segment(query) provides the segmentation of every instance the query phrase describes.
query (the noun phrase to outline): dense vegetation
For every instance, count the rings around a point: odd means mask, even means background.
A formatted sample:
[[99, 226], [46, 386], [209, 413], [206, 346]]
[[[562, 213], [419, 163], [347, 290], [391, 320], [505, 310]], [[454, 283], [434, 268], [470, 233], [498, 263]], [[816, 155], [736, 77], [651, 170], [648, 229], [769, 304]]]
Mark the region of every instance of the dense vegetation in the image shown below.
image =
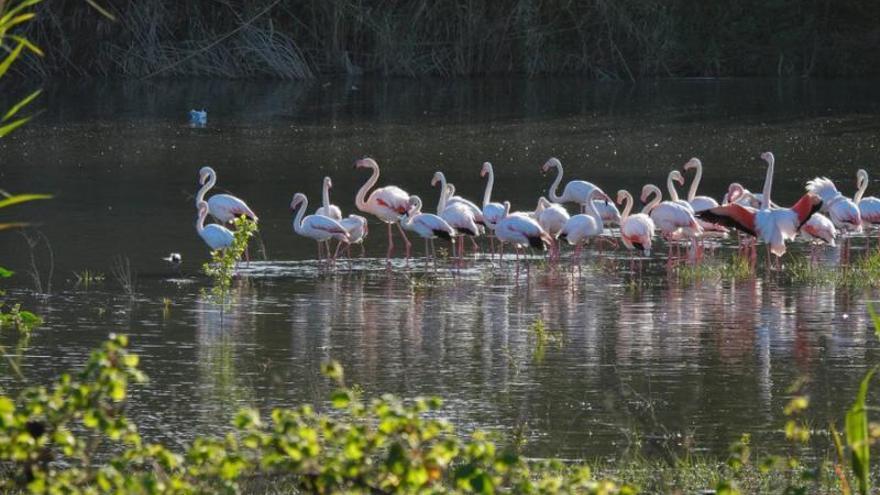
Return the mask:
[[831, 1], [771, 0], [708, 2], [693, 0], [468, 0], [394, 0], [196, 0], [183, 2], [171, 0], [106, 0], [97, 3], [117, 20], [95, 14], [94, 2], [52, 0], [38, 5], [38, 18], [25, 32], [40, 45], [54, 47], [43, 62], [32, 67], [42, 75], [187, 76], [310, 78], [323, 74], [370, 73], [392, 76], [510, 74], [577, 74], [599, 79], [628, 79], [675, 76], [852, 76], [880, 74], [880, 3], [872, 0]]

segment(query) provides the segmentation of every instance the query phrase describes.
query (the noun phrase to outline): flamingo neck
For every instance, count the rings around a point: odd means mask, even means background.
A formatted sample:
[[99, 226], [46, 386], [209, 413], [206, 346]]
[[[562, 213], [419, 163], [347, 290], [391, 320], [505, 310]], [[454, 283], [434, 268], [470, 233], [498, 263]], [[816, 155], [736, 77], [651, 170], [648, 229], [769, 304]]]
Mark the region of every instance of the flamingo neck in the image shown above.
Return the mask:
[[483, 198], [483, 203], [482, 205], [484, 209], [491, 201], [491, 194], [493, 189], [494, 183], [494, 174], [493, 169], [490, 164], [488, 167], [488, 179], [484, 193]]
[[623, 195], [624, 195], [624, 209], [621, 215], [621, 222], [626, 220], [630, 214], [633, 207], [634, 200], [632, 196], [629, 192], [625, 191]]
[[667, 179], [667, 186], [668, 190], [671, 200], [675, 202], [679, 201], [679, 197], [674, 184], [672, 173], [670, 173]]
[[648, 214], [660, 203], [662, 194], [660, 190], [657, 186], [650, 185], [649, 190], [649, 194], [653, 195], [653, 199], [652, 199], [642, 208], [642, 213]]
[[554, 202], [563, 202], [561, 197], [559, 196], [557, 192], [563, 176], [563, 168], [560, 162], [558, 162], [554, 165], [557, 169], [557, 174], [556, 178], [552, 184], [549, 193], [550, 199]]
[[511, 206], [509, 201], [505, 201], [504, 204], [504, 213], [502, 218], [506, 218], [510, 213], [510, 208]]
[[587, 204], [587, 213], [594, 218], [600, 231], [604, 229], [604, 225], [601, 216], [596, 207], [593, 195], [591, 195]]
[[358, 190], [355, 200], [356, 206], [360, 211], [366, 211], [367, 207], [366, 198], [367, 193], [377, 182], [380, 174], [378, 164], [371, 163], [367, 166], [372, 170], [372, 174], [365, 184]]
[[204, 223], [208, 214], [207, 208], [200, 208], [199, 211], [196, 226], [197, 231], [200, 235], [204, 230]]
[[294, 229], [297, 234], [303, 235], [303, 229], [302, 225], [303, 217], [307, 208], [308, 202], [307, 197], [304, 196], [298, 209], [293, 223]]
[[858, 205], [867, 189], [868, 183], [868, 179], [866, 175], [858, 174], [857, 178], [858, 178], [857, 184], [858, 188], [856, 193], [852, 201], [857, 205]]
[[440, 192], [440, 196], [438, 202], [437, 210], [437, 214], [441, 214], [445, 210], [447, 201], [450, 195], [447, 188], [447, 184], [445, 176], [443, 173], [439, 173], [439, 179], [441, 187]]
[[774, 165], [775, 159], [771, 156], [767, 161], [768, 166], [764, 184], [763, 189], [763, 196], [761, 199], [761, 209], [770, 209], [772, 183], [774, 172]]
[[696, 173], [694, 179], [691, 184], [688, 193], [688, 202], [692, 202], [694, 199], [700, 183], [701, 181], [703, 171], [702, 170], [702, 164], [697, 162], [696, 169]]
[[329, 186], [327, 182], [324, 180], [322, 195], [322, 199], [325, 215], [329, 216], [330, 214]]
[[206, 194], [215, 184], [217, 179], [215, 173], [211, 172], [209, 174], [208, 181], [199, 189], [195, 201], [198, 208], [198, 204], [203, 201]]

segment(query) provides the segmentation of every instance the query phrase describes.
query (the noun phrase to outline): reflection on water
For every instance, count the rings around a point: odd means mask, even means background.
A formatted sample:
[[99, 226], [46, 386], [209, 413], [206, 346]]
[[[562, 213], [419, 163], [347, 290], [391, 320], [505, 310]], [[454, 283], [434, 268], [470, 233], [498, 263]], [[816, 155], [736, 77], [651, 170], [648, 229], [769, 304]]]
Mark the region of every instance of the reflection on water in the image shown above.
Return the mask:
[[[291, 193], [301, 189], [317, 200], [322, 175], [334, 176], [333, 202], [350, 211], [354, 192], [366, 178], [351, 169], [352, 158], [367, 153], [380, 157], [383, 183], [397, 183], [431, 202], [437, 196], [428, 183], [433, 171], [441, 167], [467, 197], [482, 192], [478, 168], [487, 158], [496, 163], [496, 196], [530, 207], [550, 183], [537, 169], [549, 155], [567, 162], [566, 174], [594, 180], [608, 190], [662, 181], [669, 169], [698, 154], [707, 166], [702, 192], [719, 196], [733, 179], [758, 190], [764, 169], [757, 152], [773, 148], [779, 158], [778, 195], [782, 203], [801, 194], [804, 181], [814, 174], [831, 175], [848, 194], [853, 189], [855, 168], [877, 161], [877, 85], [860, 82], [689, 81], [639, 85], [603, 85], [561, 80], [448, 83], [334, 83], [327, 87], [254, 83], [126, 85], [88, 90], [66, 88], [50, 94], [47, 116], [0, 144], [0, 182], [7, 191], [53, 191], [57, 199], [18, 211], [40, 223], [56, 254], [56, 294], [38, 298], [28, 291], [29, 254], [18, 236], [0, 235], [1, 263], [18, 271], [9, 294], [46, 317], [46, 325], [34, 334], [24, 358], [24, 374], [39, 383], [77, 366], [109, 332], [127, 331], [151, 381], [135, 392], [131, 413], [149, 437], [181, 444], [196, 434], [223, 431], [237, 406], [266, 408], [323, 401], [332, 386], [318, 373], [321, 362], [337, 358], [345, 367], [348, 382], [362, 386], [366, 394], [442, 395], [446, 414], [462, 427], [525, 432], [530, 456], [592, 457], [619, 454], [640, 437], [648, 455], [685, 444], [723, 455], [729, 442], [750, 431], [758, 444], [778, 438], [788, 385], [806, 375], [817, 425], [839, 415], [851, 399], [861, 374], [878, 359], [865, 307], [873, 291], [790, 286], [772, 276], [746, 280], [685, 283], [667, 275], [659, 256], [647, 263], [643, 276], [632, 275], [626, 254], [590, 252], [581, 270], [533, 265], [530, 277], [515, 278], [511, 262], [501, 268], [485, 259], [459, 269], [422, 273], [420, 262], [396, 261], [391, 272], [385, 272], [382, 235], [367, 240], [368, 257], [323, 274], [312, 261], [314, 243], [293, 236], [288, 205]], [[192, 201], [198, 167], [207, 163], [217, 168], [222, 186], [247, 199], [259, 214], [269, 260], [245, 265], [236, 295], [222, 312], [203, 297], [204, 281], [196, 276], [206, 251], [194, 231]], [[122, 296], [113, 280], [77, 289], [66, 274], [85, 268], [109, 273], [110, 259], [122, 253], [138, 271], [136, 300]], [[206, 129], [187, 128], [185, 110], [205, 107], [212, 113]], [[540, 319], [555, 338], [539, 352], [532, 325]], [[183, 253], [183, 272], [177, 275], [160, 259], [172, 251]], [[821, 262], [836, 265], [839, 251], [827, 250]], [[723, 259], [733, 251], [729, 244], [719, 250]], [[4, 375], [4, 387], [20, 386]]]

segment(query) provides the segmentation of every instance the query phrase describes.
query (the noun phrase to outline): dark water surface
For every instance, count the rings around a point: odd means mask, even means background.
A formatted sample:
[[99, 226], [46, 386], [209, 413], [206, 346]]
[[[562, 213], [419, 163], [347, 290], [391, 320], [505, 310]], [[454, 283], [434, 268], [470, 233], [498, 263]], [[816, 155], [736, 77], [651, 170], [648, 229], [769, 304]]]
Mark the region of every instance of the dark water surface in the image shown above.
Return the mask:
[[[340, 359], [351, 382], [360, 384], [366, 393], [435, 394], [447, 398], [445, 413], [462, 427], [525, 432], [530, 455], [586, 457], [618, 455], [639, 440], [651, 456], [664, 445], [686, 444], [720, 454], [743, 432], [751, 432], [762, 446], [778, 442], [788, 387], [800, 376], [807, 377], [816, 422], [841, 417], [865, 370], [879, 359], [865, 307], [874, 291], [793, 286], [770, 276], [747, 281], [684, 283], [666, 274], [661, 248], [641, 276], [632, 274], [625, 254], [589, 251], [581, 272], [533, 265], [529, 279], [514, 277], [512, 263], [471, 262], [461, 273], [423, 273], [418, 262], [386, 273], [382, 262], [365, 260], [331, 275], [316, 273], [313, 242], [293, 235], [288, 207], [293, 192], [307, 192], [311, 210], [320, 198], [321, 177], [333, 177], [332, 200], [348, 213], [367, 172], [352, 170], [353, 159], [370, 154], [383, 166], [379, 184], [396, 184], [422, 196], [431, 211], [437, 196], [428, 183], [434, 170], [443, 170], [464, 196], [481, 196], [480, 164], [489, 159], [496, 167], [495, 199], [510, 199], [516, 208], [531, 208], [552, 181], [538, 170], [549, 155], [561, 158], [568, 178], [590, 179], [609, 192], [665, 182], [666, 173], [696, 155], [705, 163], [702, 193], [719, 197], [733, 180], [759, 191], [765, 168], [758, 155], [769, 148], [778, 156], [774, 200], [786, 205], [802, 194], [804, 182], [817, 174], [828, 175], [850, 196], [859, 166], [880, 178], [880, 88], [875, 81], [673, 81], [635, 85], [559, 80], [459, 82], [364, 81], [321, 84], [217, 83], [132, 83], [54, 88], [43, 101], [47, 110], [39, 119], [0, 143], [0, 187], [11, 192], [51, 192], [54, 200], [3, 211], [3, 218], [34, 220], [53, 248], [54, 266], [50, 296], [36, 296], [30, 275], [32, 252], [46, 292], [50, 262], [42, 241], [32, 251], [20, 233], [0, 234], [0, 263], [17, 271], [8, 295], [45, 316], [46, 324], [33, 335], [23, 363], [26, 376], [42, 383], [77, 365], [111, 331], [128, 333], [151, 381], [136, 392], [131, 414], [150, 436], [183, 443], [196, 433], [219, 433], [239, 405], [286, 406], [322, 401], [330, 386], [318, 373], [322, 360]], [[208, 163], [219, 172], [218, 186], [246, 199], [260, 216], [266, 262], [258, 248], [231, 308], [223, 315], [200, 294], [206, 283], [197, 273], [208, 252], [194, 231], [197, 170]], [[137, 276], [135, 300], [130, 301], [110, 274], [116, 256], [128, 257]], [[558, 341], [539, 351], [530, 326], [540, 317]], [[383, 256], [385, 245], [382, 226], [373, 222], [366, 256]], [[210, 113], [205, 129], [186, 125], [188, 109], [203, 107]], [[104, 272], [105, 282], [77, 287], [74, 271]], [[175, 274], [160, 259], [172, 250], [183, 254], [183, 273]], [[835, 264], [840, 254], [831, 248], [822, 254], [823, 263]], [[15, 379], [3, 376], [3, 387], [17, 387]]]

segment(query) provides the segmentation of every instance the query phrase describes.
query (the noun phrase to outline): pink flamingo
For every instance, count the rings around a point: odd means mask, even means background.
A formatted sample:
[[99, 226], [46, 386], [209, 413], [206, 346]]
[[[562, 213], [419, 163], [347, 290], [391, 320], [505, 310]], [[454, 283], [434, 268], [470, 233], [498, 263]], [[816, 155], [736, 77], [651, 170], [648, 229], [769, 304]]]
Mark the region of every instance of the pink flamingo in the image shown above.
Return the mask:
[[526, 215], [522, 214], [510, 214], [510, 202], [504, 201], [505, 215], [496, 225], [495, 234], [502, 243], [507, 242], [513, 244], [516, 250], [517, 256], [517, 276], [519, 272], [519, 261], [521, 250], [525, 247], [530, 247], [544, 251], [551, 241], [548, 235], [537, 222]]
[[404, 228], [415, 232], [425, 240], [425, 256], [426, 264], [429, 257], [433, 257], [436, 264], [436, 258], [433, 241], [438, 237], [450, 241], [454, 243], [454, 238], [457, 234], [454, 228], [442, 218], [436, 215], [428, 213], [422, 213], [421, 209], [423, 205], [420, 197], [416, 195], [410, 196], [410, 207], [404, 218], [401, 222]]
[[695, 168], [696, 172], [688, 191], [687, 200], [695, 211], [700, 211], [718, 206], [718, 202], [711, 197], [702, 195], [698, 196], [696, 194], [702, 179], [703, 171], [702, 161], [694, 157], [689, 160], [682, 168], [687, 171]]
[[[598, 189], [593, 191], [588, 199], [587, 208], [588, 213], [571, 216], [564, 224], [560, 230], [558, 235], [559, 239], [567, 241], [571, 245], [575, 245], [575, 251], [573, 257], [573, 261], [580, 263], [580, 255], [584, 244], [592, 238], [600, 236], [604, 229], [603, 221], [596, 207], [597, 199], [603, 201], [608, 201], [608, 196]], [[555, 238], [553, 244], [557, 244]]]
[[625, 190], [619, 190], [617, 194], [617, 203], [623, 205], [624, 209], [622, 214], [620, 231], [622, 240], [625, 246], [631, 250], [635, 249], [641, 252], [646, 256], [650, 256], [652, 245], [652, 239], [654, 235], [655, 225], [650, 216], [644, 213], [630, 214], [632, 210], [634, 202], [633, 198], [629, 192]]
[[[876, 226], [880, 225], [880, 199], [873, 196], [867, 197], [863, 197], [866, 190], [869, 184], [869, 178], [866, 170], [860, 169], [857, 173], [857, 192], [853, 200], [858, 206], [863, 224], [867, 224], [867, 226]], [[870, 244], [870, 236], [868, 236], [868, 241]]]
[[396, 224], [406, 247], [406, 258], [409, 258], [411, 244], [399, 222], [400, 217], [406, 212], [409, 204], [409, 194], [397, 186], [387, 186], [375, 189], [367, 199], [367, 193], [377, 182], [380, 174], [378, 164], [371, 158], [364, 158], [356, 162], [356, 168], [367, 168], [372, 170], [372, 174], [365, 184], [359, 189], [355, 199], [356, 206], [359, 210], [374, 215], [388, 226], [388, 249], [386, 257], [389, 264], [393, 249], [392, 224]]
[[491, 196], [494, 184], [494, 172], [491, 162], [484, 162], [481, 170], [480, 177], [488, 176], [488, 178], [484, 192], [482, 204], [482, 211], [484, 223], [489, 230], [494, 230], [495, 224], [503, 218], [504, 214], [504, 206], [496, 202], [491, 202]]
[[[447, 186], [444, 179], [439, 181], [432, 180], [432, 185], [441, 182], [441, 193], [439, 198], [437, 211], [440, 217], [456, 230], [456, 236], [468, 235], [477, 250], [474, 238], [478, 236], [480, 231], [474, 211], [465, 201], [456, 201], [450, 202], [449, 198], [454, 192], [454, 188], [451, 184]], [[462, 259], [464, 255], [464, 242], [459, 242], [458, 247], [459, 255], [459, 259]]]
[[[643, 187], [641, 197], [642, 202], [647, 202], [641, 213], [648, 214], [669, 244], [669, 260], [672, 261], [672, 243], [686, 238], [690, 238], [695, 246], [697, 237], [702, 234], [702, 229], [691, 211], [680, 203], [672, 201], [661, 201], [662, 194], [658, 186], [648, 184]], [[653, 199], [648, 203], [647, 199], [653, 195]]]
[[328, 241], [332, 238], [344, 243], [348, 243], [350, 238], [346, 230], [336, 221], [328, 217], [320, 215], [310, 215], [303, 217], [308, 206], [308, 201], [306, 195], [302, 193], [296, 193], [291, 201], [290, 208], [297, 211], [293, 224], [294, 231], [299, 235], [313, 239], [317, 242], [318, 248], [318, 261], [321, 261], [322, 253], [321, 246], [324, 245], [327, 253], [328, 262], [331, 258]]
[[536, 210], [536, 220], [545, 232], [549, 235], [552, 240], [551, 249], [551, 259], [560, 257], [560, 248], [557, 239], [570, 218], [568, 211], [560, 204], [551, 202], [543, 196], [539, 198], [538, 208]]
[[[206, 226], [204, 223], [209, 212], [209, 207], [208, 203], [204, 201], [197, 202], [198, 215], [196, 225], [197, 232], [206, 244], [213, 250], [225, 249], [231, 246], [234, 240], [234, 236], [232, 232], [224, 226], [217, 224], [210, 224]], [[170, 256], [173, 258], [175, 253]]]
[[[210, 214], [220, 222], [225, 225], [243, 214], [255, 222], [259, 220], [255, 214], [244, 201], [237, 197], [229, 194], [216, 194], [208, 198], [207, 202]], [[196, 203], [197, 209], [200, 202], [204, 201], [204, 198], [208, 191], [213, 188], [217, 180], [217, 175], [213, 168], [206, 166], [200, 169], [199, 174], [199, 180], [201, 187], [196, 196]]]

